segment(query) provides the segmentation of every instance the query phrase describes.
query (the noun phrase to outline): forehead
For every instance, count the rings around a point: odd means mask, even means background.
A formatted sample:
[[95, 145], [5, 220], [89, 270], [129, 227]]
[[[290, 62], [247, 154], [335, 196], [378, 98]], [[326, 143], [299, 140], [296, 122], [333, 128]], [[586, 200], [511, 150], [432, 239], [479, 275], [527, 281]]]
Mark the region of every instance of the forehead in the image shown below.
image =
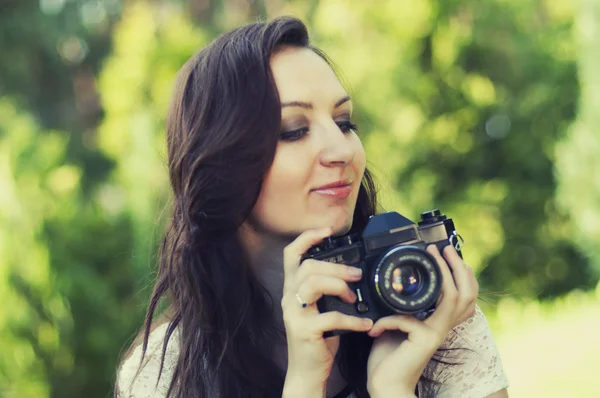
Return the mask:
[[347, 94], [334, 72], [324, 59], [308, 48], [301, 48], [289, 47], [275, 54], [271, 59], [271, 69], [274, 77], [281, 101], [298, 101], [317, 102], [321, 100], [328, 102], [335, 101]]

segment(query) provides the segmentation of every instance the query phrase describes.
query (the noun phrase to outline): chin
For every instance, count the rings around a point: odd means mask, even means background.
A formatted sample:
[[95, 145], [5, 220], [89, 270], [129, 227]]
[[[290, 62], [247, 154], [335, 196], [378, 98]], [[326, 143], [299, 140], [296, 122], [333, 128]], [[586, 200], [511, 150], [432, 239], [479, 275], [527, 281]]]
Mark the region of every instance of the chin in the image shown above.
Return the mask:
[[348, 233], [352, 226], [352, 218], [341, 220], [332, 220], [329, 222], [323, 220], [320, 224], [319, 228], [331, 227], [332, 229], [333, 235], [338, 236], [344, 235]]
[[338, 227], [334, 226], [332, 227], [333, 229], [333, 235], [337, 236], [341, 236], [347, 234], [350, 230], [352, 226], [352, 222], [350, 220], [350, 222], [344, 225]]
[[342, 212], [337, 212], [323, 213], [317, 214], [311, 214], [307, 219], [305, 224], [300, 228], [299, 232], [312, 229], [331, 228], [333, 236], [339, 236], [347, 234], [350, 230], [353, 224], [353, 212], [346, 211]]

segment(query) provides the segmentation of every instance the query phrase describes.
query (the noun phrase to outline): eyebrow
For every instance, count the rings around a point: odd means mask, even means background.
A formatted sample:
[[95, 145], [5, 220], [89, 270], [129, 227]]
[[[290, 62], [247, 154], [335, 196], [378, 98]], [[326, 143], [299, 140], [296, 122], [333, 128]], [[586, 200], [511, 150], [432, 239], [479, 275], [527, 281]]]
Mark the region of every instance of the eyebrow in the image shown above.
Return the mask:
[[[285, 102], [281, 104], [281, 108], [288, 107], [299, 107], [307, 109], [313, 109], [313, 105], [310, 103], [299, 101], [291, 101], [289, 102]], [[343, 104], [351, 100], [349, 96], [345, 96], [336, 102], [334, 109], [339, 107]]]

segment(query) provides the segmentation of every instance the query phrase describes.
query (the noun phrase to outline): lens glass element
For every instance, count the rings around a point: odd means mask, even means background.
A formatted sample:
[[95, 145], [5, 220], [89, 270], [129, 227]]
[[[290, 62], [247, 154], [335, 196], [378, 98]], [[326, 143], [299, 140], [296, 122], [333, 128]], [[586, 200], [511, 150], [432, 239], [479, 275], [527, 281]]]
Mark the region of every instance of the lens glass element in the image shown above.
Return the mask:
[[392, 272], [392, 287], [395, 292], [405, 297], [410, 297], [417, 293], [422, 283], [422, 278], [418, 268], [413, 264], [405, 263], [396, 267]]

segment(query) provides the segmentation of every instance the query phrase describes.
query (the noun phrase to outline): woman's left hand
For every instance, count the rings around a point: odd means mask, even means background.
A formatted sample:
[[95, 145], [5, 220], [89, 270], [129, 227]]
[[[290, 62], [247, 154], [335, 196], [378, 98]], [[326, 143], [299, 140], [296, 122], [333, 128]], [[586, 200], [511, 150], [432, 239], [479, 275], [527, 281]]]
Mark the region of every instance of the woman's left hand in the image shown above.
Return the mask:
[[474, 314], [479, 285], [471, 268], [466, 265], [452, 246], [444, 248], [443, 257], [434, 245], [430, 245], [426, 250], [436, 258], [442, 274], [442, 291], [434, 313], [422, 322], [411, 316], [396, 315], [380, 318], [369, 332], [370, 336], [375, 338], [368, 360], [368, 389], [372, 397], [413, 397], [418, 380], [432, 356], [441, 345], [451, 329], [468, 319]]

